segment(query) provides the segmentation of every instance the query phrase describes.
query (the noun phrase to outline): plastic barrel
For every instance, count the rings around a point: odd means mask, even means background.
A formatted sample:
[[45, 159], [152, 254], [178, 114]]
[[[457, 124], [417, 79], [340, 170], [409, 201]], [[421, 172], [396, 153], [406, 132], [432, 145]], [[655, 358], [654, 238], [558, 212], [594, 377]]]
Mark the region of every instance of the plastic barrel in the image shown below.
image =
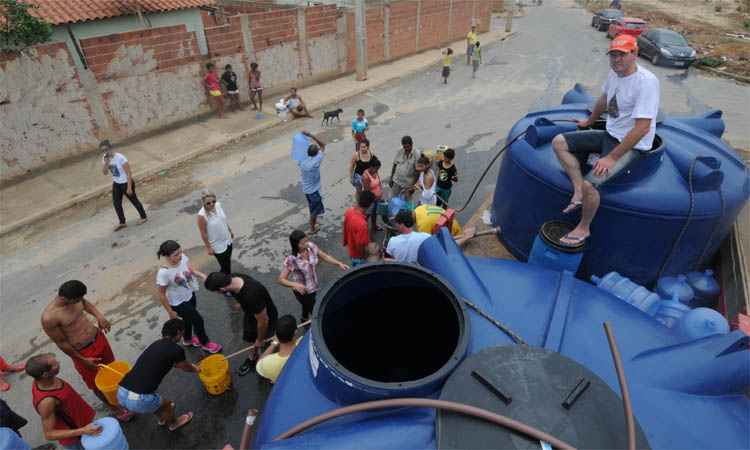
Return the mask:
[[104, 395], [110, 405], [116, 406], [119, 404], [117, 400], [117, 390], [120, 382], [125, 374], [129, 372], [131, 368], [129, 363], [127, 361], [117, 360], [105, 366], [113, 369], [102, 368], [100, 367], [95, 378], [95, 383], [97, 387]]
[[583, 257], [584, 244], [574, 247], [568, 247], [560, 244], [559, 240], [575, 227], [571, 224], [560, 221], [549, 221], [544, 223], [534, 241], [528, 262], [530, 264], [561, 271], [565, 270], [576, 273]]
[[661, 298], [656, 294], [650, 291], [644, 287], [633, 282], [629, 278], [621, 276], [618, 272], [611, 272], [600, 278], [594, 275], [591, 276], [591, 280], [600, 288], [611, 293], [621, 299], [652, 316], [658, 311]]
[[209, 394], [214, 395], [221, 395], [231, 387], [231, 378], [229, 370], [229, 364], [226, 358], [221, 354], [215, 354], [203, 359], [200, 364], [201, 371], [199, 374], [199, 378]]
[[95, 420], [94, 423], [100, 426], [102, 430], [100, 434], [96, 436], [84, 435], [81, 438], [81, 443], [84, 449], [89, 450], [129, 450], [129, 446], [127, 441], [117, 420], [111, 417], [105, 417], [100, 419]]

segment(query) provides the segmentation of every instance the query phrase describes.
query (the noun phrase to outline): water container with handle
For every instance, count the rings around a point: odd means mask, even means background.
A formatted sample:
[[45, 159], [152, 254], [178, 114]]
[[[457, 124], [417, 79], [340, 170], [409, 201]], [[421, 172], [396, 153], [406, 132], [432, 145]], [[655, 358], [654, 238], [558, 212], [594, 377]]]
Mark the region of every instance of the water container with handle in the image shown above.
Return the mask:
[[85, 435], [81, 436], [81, 443], [84, 449], [89, 450], [129, 450], [129, 446], [127, 441], [117, 420], [111, 417], [105, 417], [92, 422], [101, 428], [101, 433], [95, 436]]
[[635, 307], [648, 314], [653, 316], [658, 309], [661, 298], [656, 294], [650, 291], [644, 287], [633, 282], [629, 278], [621, 276], [618, 272], [610, 272], [602, 278], [592, 275], [591, 280], [600, 288], [611, 293]]
[[528, 260], [529, 264], [561, 271], [565, 270], [576, 273], [580, 265], [585, 247], [584, 242], [575, 247], [569, 247], [560, 243], [560, 239], [573, 229], [575, 225], [560, 221], [548, 221], [543, 224], [533, 243], [531, 251]]
[[676, 297], [678, 301], [686, 305], [690, 305], [693, 300], [694, 296], [693, 290], [688, 283], [686, 275], [680, 275], [676, 276], [667, 276], [658, 278], [656, 291], [663, 299], [672, 299]]
[[703, 272], [691, 272], [687, 274], [687, 280], [694, 292], [695, 296], [691, 305], [693, 307], [705, 307], [709, 308], [715, 306], [720, 294], [720, 287], [713, 275], [713, 270], [707, 270]]
[[110, 405], [115, 406], [119, 404], [117, 400], [117, 390], [122, 379], [130, 370], [130, 366], [127, 361], [117, 360], [107, 365], [99, 365], [99, 369], [95, 378], [95, 384], [105, 397]]
[[725, 317], [715, 310], [708, 308], [699, 307], [688, 312], [684, 315], [676, 327], [678, 331], [686, 340], [690, 341], [706, 337], [717, 334], [726, 334], [731, 330]]
[[674, 327], [690, 309], [690, 308], [680, 302], [676, 293], [671, 300], [663, 299], [659, 304], [658, 309], [654, 317], [659, 321], [669, 328]]

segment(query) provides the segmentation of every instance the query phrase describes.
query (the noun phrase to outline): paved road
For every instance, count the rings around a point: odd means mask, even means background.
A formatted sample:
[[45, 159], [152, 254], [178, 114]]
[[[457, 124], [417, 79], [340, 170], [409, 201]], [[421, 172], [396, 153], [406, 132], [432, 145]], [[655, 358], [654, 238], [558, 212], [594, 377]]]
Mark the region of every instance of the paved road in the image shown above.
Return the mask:
[[[114, 323], [110, 338], [118, 357], [132, 361], [155, 338], [166, 315], [154, 296], [155, 251], [162, 240], [177, 239], [202, 271], [217, 269], [215, 261], [204, 253], [195, 224], [199, 189], [206, 186], [217, 192], [236, 232], [234, 270], [252, 274], [268, 286], [281, 313], [300, 314], [300, 308], [289, 291], [274, 283], [284, 256], [288, 251], [288, 233], [307, 222], [306, 203], [299, 187], [297, 166], [287, 157], [292, 135], [302, 128], [318, 133], [331, 143], [323, 168], [323, 194], [327, 210], [316, 243], [339, 258], [344, 258], [339, 229], [344, 209], [352, 203], [352, 189], [347, 181], [347, 165], [353, 148], [347, 124], [357, 107], [366, 109], [372, 127], [369, 134], [375, 153], [383, 160], [386, 172], [403, 135], [412, 134], [419, 149], [447, 143], [457, 149], [460, 182], [452, 197], [461, 203], [513, 123], [528, 111], [558, 104], [563, 93], [578, 82], [597, 90], [607, 73], [606, 37], [587, 26], [591, 17], [570, 1], [547, 1], [543, 7], [529, 8], [527, 17], [513, 21], [517, 36], [484, 49], [485, 63], [474, 81], [468, 68], [458, 61], [447, 87], [441, 84], [438, 66], [341, 103], [346, 121], [321, 130], [318, 120], [296, 121], [258, 137], [249, 138], [169, 172], [138, 189], [151, 217], [148, 224], [112, 234], [115, 217], [108, 202], [63, 213], [50, 229], [15, 234], [2, 240], [0, 285], [2, 299], [0, 352], [8, 359], [23, 359], [40, 352], [55, 350], [38, 326], [39, 313], [63, 281], [77, 277], [89, 285], [90, 296]], [[195, 423], [173, 435], [157, 427], [153, 417], [142, 417], [125, 428], [132, 448], [219, 448], [224, 442], [238, 443], [244, 411], [251, 407], [261, 407], [268, 390], [252, 376], [234, 379], [236, 389], [220, 398], [208, 398], [195, 376], [172, 372], [162, 385], [162, 392], [177, 399], [179, 411], [189, 407], [197, 414]], [[666, 113], [697, 114], [712, 108], [724, 109], [727, 126], [726, 138], [736, 146], [750, 147], [748, 89], [728, 80], [708, 77], [698, 72], [655, 68], [662, 82], [662, 108]], [[209, 335], [231, 351], [241, 348], [239, 314], [232, 313], [225, 298], [199, 291], [199, 308], [207, 321]], [[30, 380], [13, 378], [14, 387], [2, 397], [31, 421], [25, 434], [33, 444], [41, 444], [38, 420], [30, 405]], [[461, 218], [465, 221], [494, 186], [495, 167]], [[85, 393], [70, 363], [63, 357], [62, 376]], [[323, 266], [320, 276], [325, 285], [336, 277], [336, 270]], [[133, 220], [136, 213], [126, 205], [126, 213]], [[201, 353], [191, 350], [190, 358], [198, 360]]]

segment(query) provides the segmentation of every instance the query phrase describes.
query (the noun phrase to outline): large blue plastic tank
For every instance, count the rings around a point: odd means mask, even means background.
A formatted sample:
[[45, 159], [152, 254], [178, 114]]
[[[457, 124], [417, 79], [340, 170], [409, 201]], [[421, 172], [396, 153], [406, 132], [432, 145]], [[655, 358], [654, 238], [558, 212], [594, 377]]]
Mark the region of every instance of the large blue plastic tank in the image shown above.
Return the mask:
[[[529, 345], [559, 353], [590, 369], [612, 389], [619, 393], [617, 378], [602, 325], [605, 320], [612, 324], [628, 378], [634, 413], [652, 449], [745, 449], [750, 447], [747, 418], [750, 414], [750, 402], [744, 393], [750, 378], [750, 362], [747, 337], [737, 331], [690, 341], [659, 323], [655, 319], [597, 287], [574, 278], [570, 273], [545, 269], [514, 261], [464, 256], [445, 229], [440, 234], [425, 241], [420, 248], [419, 261], [426, 277], [434, 277], [457, 295], [470, 301], [518, 335]], [[323, 295], [314, 312], [313, 331], [307, 334], [291, 356], [267, 400], [253, 443], [256, 449], [437, 449], [435, 411], [419, 408], [401, 408], [346, 416], [324, 423], [290, 439], [274, 442], [276, 436], [313, 417], [349, 404], [356, 385], [348, 376], [339, 380], [343, 397], [338, 399], [330, 377], [320, 379], [322, 358], [311, 350], [318, 346], [328, 321], [323, 306], [344, 304], [327, 298], [346, 291], [339, 281]], [[407, 352], [417, 359], [429, 347], [411, 345], [414, 327], [420, 334], [430, 326], [430, 310], [410, 309], [407, 303], [404, 308], [382, 309], [402, 316], [396, 324], [387, 321], [378, 325], [382, 338], [401, 337], [403, 347], [390, 347], [391, 354]], [[490, 347], [516, 345], [510, 336], [468, 307], [463, 313], [468, 320], [467, 357]], [[363, 265], [344, 275], [356, 281], [358, 274], [376, 274], [383, 265]], [[408, 277], [383, 277], [381, 286], [410, 288]], [[390, 359], [387, 352], [370, 362], [373, 366], [397, 369], [401, 363]], [[348, 314], [343, 314], [333, 322], [345, 327]], [[442, 388], [438, 385], [435, 392], [423, 394], [435, 398]], [[432, 329], [430, 336], [438, 336], [442, 330]], [[327, 364], [349, 365], [334, 359]], [[366, 399], [378, 396], [366, 391]], [[400, 327], [401, 323], [411, 323], [411, 328]], [[438, 291], [427, 290], [429, 298]], [[349, 286], [355, 293], [359, 286]], [[349, 295], [351, 302], [358, 297]]]
[[[578, 275], [584, 278], [616, 271], [638, 283], [649, 286], [660, 276], [680, 274], [703, 268], [715, 253], [750, 195], [750, 177], [743, 161], [720, 139], [724, 129], [720, 111], [713, 111], [701, 117], [669, 117], [658, 122], [656, 146], [648, 156], [639, 160], [623, 173], [601, 188], [601, 205], [592, 224], [592, 232]], [[528, 114], [512, 127], [508, 139], [526, 131], [525, 136], [514, 142], [504, 156], [498, 175], [492, 210], [493, 225], [502, 227], [500, 238], [508, 250], [521, 260], [527, 260], [537, 231], [544, 222], [551, 220], [578, 221], [580, 211], [566, 216], [561, 211], [568, 204], [573, 189], [551, 148], [551, 140], [556, 134], [577, 129], [574, 123], [554, 121], [589, 118], [592, 98], [581, 86], [566, 94], [562, 106]]]

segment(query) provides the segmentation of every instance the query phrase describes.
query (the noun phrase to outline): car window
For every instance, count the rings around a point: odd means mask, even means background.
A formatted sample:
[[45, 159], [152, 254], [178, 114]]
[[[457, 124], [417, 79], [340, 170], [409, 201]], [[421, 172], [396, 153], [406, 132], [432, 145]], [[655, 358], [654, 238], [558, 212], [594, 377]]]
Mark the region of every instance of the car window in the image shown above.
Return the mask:
[[660, 42], [665, 45], [684, 46], [689, 46], [686, 40], [680, 35], [676, 33], [670, 32], [661, 33], [659, 37]]
[[644, 27], [644, 25], [643, 23], [639, 23], [629, 22], [625, 24], [625, 27], [629, 29], [640, 29]]

